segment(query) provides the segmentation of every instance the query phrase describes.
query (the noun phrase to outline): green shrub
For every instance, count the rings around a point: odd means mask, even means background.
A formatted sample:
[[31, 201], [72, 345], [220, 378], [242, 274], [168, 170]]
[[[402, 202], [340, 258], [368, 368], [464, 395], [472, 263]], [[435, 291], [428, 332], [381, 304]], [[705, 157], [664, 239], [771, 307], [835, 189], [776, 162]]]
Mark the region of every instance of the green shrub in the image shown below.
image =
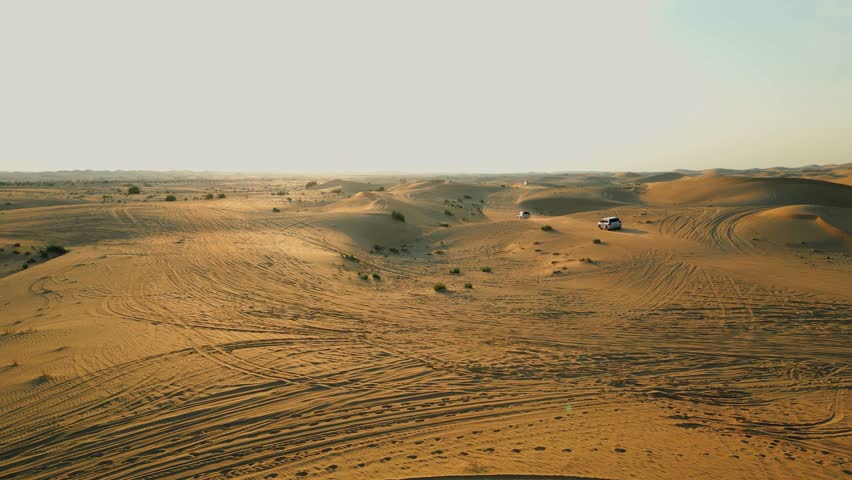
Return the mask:
[[176, 196], [174, 195], [168, 195], [167, 197], [166, 195], [165, 201], [176, 201]]
[[480, 268], [481, 271], [486, 273], [490, 273], [492, 270], [490, 266], [484, 266]]
[[219, 193], [217, 196], [217, 198], [222, 199], [226, 198], [226, 197], [225, 193]]
[[468, 289], [472, 289], [473, 287], [471, 282], [465, 282], [464, 284], [464, 288]]
[[446, 286], [442, 283], [438, 282], [433, 285], [433, 289], [437, 292], [445, 291], [446, 290]]
[[401, 253], [400, 252], [399, 248], [391, 247], [388, 250], [392, 253], [397, 254]]
[[381, 280], [381, 276], [377, 273], [373, 273], [372, 276], [373, 279], [376, 280]]
[[305, 189], [308, 189], [317, 185], [318, 183], [315, 181], [310, 181], [305, 184]]
[[457, 267], [455, 267], [449, 270], [450, 275], [451, 274], [460, 274], [460, 269]]
[[140, 194], [141, 192], [140, 188], [138, 186], [132, 185], [130, 186], [129, 186], [127, 191], [128, 195]]
[[449, 224], [447, 223], [441, 223], [440, 226], [446, 228], [450, 227], [449, 226]]
[[391, 217], [395, 220], [402, 222], [405, 222], [405, 216], [401, 212], [394, 210], [393, 210], [391, 214]]
[[593, 242], [595, 244], [601, 244], [601, 240], [599, 239], [594, 239]]
[[365, 273], [363, 273], [359, 272], [358, 275], [361, 280], [368, 280], [369, 278], [369, 276]]
[[214, 197], [215, 196], [211, 193], [207, 193], [204, 198], [207, 200], [212, 200]]
[[343, 258], [348, 261], [353, 261], [351, 262], [359, 263], [360, 261], [358, 258], [351, 254], [341, 254], [342, 258]]
[[376, 244], [373, 246], [373, 250], [376, 252], [381, 252], [386, 248], [378, 244]]
[[546, 224], [541, 227], [542, 232], [543, 231], [544, 231], [548, 232], [553, 230], [553, 227], [549, 225]]
[[469, 195], [464, 195], [464, 198], [467, 199], [471, 199], [473, 198]]
[[275, 207], [273, 207], [272, 211], [275, 213], [279, 213], [281, 210], [279, 208]]
[[454, 214], [450, 211], [446, 209], [445, 208], [444, 213], [447, 216], [453, 216]]
[[381, 186], [379, 187], [374, 191], [384, 191], [385, 189], [385, 187]]

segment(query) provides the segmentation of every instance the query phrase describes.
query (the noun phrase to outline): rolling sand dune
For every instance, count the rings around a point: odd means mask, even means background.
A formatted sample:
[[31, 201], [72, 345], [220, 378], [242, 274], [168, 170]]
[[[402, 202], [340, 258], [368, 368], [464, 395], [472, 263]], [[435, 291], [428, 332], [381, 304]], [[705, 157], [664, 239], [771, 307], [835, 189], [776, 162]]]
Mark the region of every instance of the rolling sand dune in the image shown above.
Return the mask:
[[[566, 174], [558, 187], [523, 185], [524, 178], [501, 176], [479, 182], [424, 179], [402, 183], [334, 181], [325, 188], [304, 189], [304, 178], [150, 181], [140, 196], [120, 193], [123, 183], [85, 182], [40, 195], [40, 204], [0, 211], [0, 461], [0, 479], [412, 479], [845, 478], [852, 472], [852, 420], [850, 416], [852, 295], [852, 186], [797, 178], [702, 176], [633, 186], [614, 181], [599, 185]], [[626, 228], [609, 233], [595, 228], [600, 210], [616, 209]], [[381, 185], [387, 189], [329, 195], [327, 189]], [[20, 187], [5, 185], [0, 190], [8, 198], [25, 195]], [[514, 218], [521, 207], [535, 211], [529, 221]], [[50, 245], [67, 247], [68, 253], [40, 254]], [[61, 206], [72, 189], [80, 204]], [[177, 201], [164, 201], [170, 191], [179, 192]], [[205, 201], [207, 191], [227, 194]]]
[[696, 177], [688, 177], [677, 180], [649, 184], [643, 198], [648, 204], [665, 205], [713, 204], [718, 205], [779, 205], [816, 204], [829, 206], [852, 207], [852, 187], [830, 182], [798, 178], [764, 178], [732, 177], [713, 174]]

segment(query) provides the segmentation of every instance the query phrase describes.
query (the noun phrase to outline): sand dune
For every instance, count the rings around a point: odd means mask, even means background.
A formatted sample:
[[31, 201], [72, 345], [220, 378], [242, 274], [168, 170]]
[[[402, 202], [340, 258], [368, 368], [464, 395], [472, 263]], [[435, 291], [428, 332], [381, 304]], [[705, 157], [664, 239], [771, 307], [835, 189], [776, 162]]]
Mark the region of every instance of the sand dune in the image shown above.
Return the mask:
[[[305, 178], [149, 182], [140, 196], [118, 193], [122, 184], [93, 182], [44, 193], [41, 204], [0, 211], [0, 390], [0, 479], [161, 479], [412, 479], [842, 478], [850, 472], [850, 326], [852, 322], [852, 199], [845, 184], [772, 177], [750, 177], [702, 176], [636, 186], [623, 181], [587, 182], [588, 175], [560, 175], [557, 187], [523, 184], [524, 176], [450, 180], [416, 179], [378, 191], [360, 191], [347, 198], [304, 187]], [[626, 228], [610, 233], [595, 228], [600, 211], [616, 209]], [[39, 250], [52, 243], [69, 248], [66, 254], [40, 257]], [[514, 218], [519, 207], [536, 211], [529, 221]], [[4, 196], [24, 195], [18, 186], [0, 186]], [[71, 191], [84, 203], [60, 206]], [[166, 192], [180, 192], [178, 201], [164, 202]], [[227, 193], [207, 201], [205, 192]]]
[[657, 205], [680, 205], [699, 204], [730, 205], [780, 205], [813, 204], [831, 206], [852, 207], [852, 187], [835, 183], [799, 178], [764, 178], [734, 177], [718, 175], [704, 175], [699, 177], [686, 177], [678, 180], [647, 184], [647, 191], [642, 197], [647, 203]]

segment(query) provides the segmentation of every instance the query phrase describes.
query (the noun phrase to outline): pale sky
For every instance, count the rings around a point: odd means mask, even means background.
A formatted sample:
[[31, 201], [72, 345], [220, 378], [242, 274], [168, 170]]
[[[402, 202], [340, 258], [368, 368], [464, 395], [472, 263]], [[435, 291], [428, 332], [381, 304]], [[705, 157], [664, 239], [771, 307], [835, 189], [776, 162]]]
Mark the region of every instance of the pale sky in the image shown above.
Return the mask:
[[22, 1], [0, 0], [0, 170], [132, 169], [309, 172], [491, 172], [604, 170], [617, 171], [791, 166], [852, 162], [852, 0], [759, 0], [355, 1]]

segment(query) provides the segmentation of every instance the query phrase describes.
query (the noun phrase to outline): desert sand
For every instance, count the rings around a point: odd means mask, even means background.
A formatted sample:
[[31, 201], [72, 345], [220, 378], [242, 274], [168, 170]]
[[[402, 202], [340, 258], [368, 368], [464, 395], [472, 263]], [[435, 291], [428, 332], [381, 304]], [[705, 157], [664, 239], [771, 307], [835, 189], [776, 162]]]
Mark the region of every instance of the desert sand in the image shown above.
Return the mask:
[[[852, 378], [852, 164], [794, 169], [436, 177], [289, 178], [266, 176], [99, 176], [96, 172], [4, 177], [0, 195], [0, 479], [198, 479], [633, 478], [848, 478], [852, 473], [852, 419], [849, 415]], [[625, 222], [622, 231], [599, 231], [596, 221], [615, 214]], [[534, 213], [528, 221], [515, 218], [521, 209]], [[127, 195], [129, 183], [140, 186], [141, 194]]]

